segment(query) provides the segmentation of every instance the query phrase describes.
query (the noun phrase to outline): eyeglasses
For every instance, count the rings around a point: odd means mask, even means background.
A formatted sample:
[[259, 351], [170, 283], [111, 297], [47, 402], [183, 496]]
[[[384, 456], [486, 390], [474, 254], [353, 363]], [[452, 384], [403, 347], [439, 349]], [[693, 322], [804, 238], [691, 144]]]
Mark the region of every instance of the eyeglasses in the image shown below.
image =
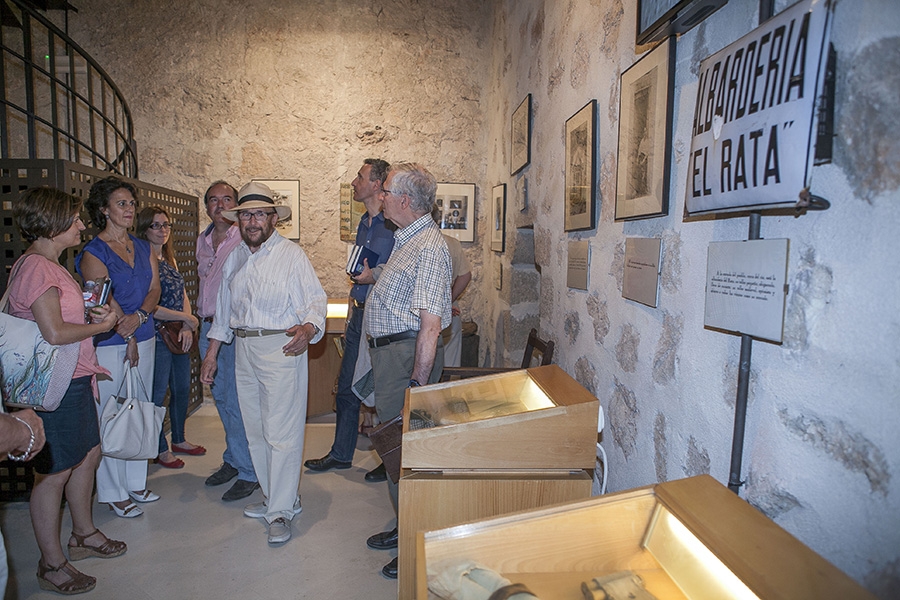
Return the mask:
[[172, 225], [168, 222], [155, 222], [149, 225], [150, 228], [155, 230], [166, 229], [171, 229]]
[[259, 222], [265, 221], [269, 216], [275, 214], [275, 212], [253, 211], [254, 212], [246, 211], [241, 211], [237, 213], [239, 219], [244, 222], [249, 222], [252, 220]]

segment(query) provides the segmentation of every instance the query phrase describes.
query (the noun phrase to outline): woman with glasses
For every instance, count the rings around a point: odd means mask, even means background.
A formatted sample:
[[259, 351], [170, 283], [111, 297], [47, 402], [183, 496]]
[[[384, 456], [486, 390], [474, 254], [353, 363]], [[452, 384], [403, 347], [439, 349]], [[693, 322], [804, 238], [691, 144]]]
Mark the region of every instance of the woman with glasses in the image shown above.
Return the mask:
[[[135, 186], [112, 175], [94, 183], [85, 204], [93, 223], [101, 232], [88, 243], [76, 259], [76, 268], [85, 280], [99, 281], [108, 276], [112, 283], [109, 304], [119, 318], [114, 331], [96, 337], [98, 362], [111, 373], [111, 378], [99, 379], [100, 403], [98, 411], [101, 415], [109, 399], [118, 393], [128, 368], [136, 366], [142, 383], [147, 387], [152, 383], [155, 350], [153, 312], [159, 300], [160, 290], [157, 261], [148, 243], [128, 234], [134, 222], [137, 206]], [[119, 517], [132, 518], [142, 515], [144, 511], [134, 503], [158, 501], [159, 496], [146, 488], [147, 460], [126, 460], [103, 456], [97, 472], [97, 494], [99, 503], [108, 503]]]
[[[167, 444], [164, 433], [160, 432], [159, 453], [156, 462], [163, 467], [175, 469], [184, 467], [184, 462], [174, 454], [201, 455], [207, 453], [205, 448], [187, 442], [185, 438], [185, 425], [189, 400], [190, 376], [190, 350], [200, 323], [191, 313], [191, 305], [185, 290], [184, 279], [178, 270], [170, 238], [171, 224], [167, 211], [158, 206], [143, 208], [137, 218], [136, 232], [139, 237], [148, 241], [158, 262], [161, 293], [154, 314], [157, 326], [154, 375], [152, 397], [154, 404], [163, 406], [167, 390], [170, 391], [169, 412], [172, 440], [171, 451]], [[165, 343], [159, 330], [167, 322], [182, 322], [178, 338], [182, 353], [173, 353]]]
[[[98, 363], [91, 337], [111, 330], [117, 323], [116, 314], [106, 305], [91, 308], [87, 322], [81, 286], [59, 262], [62, 251], [81, 244], [81, 233], [86, 228], [80, 218], [81, 200], [55, 189], [44, 187], [27, 190], [13, 204], [13, 214], [23, 236], [31, 245], [12, 268], [9, 289], [9, 313], [17, 317], [35, 321], [45, 339], [53, 345], [79, 344], [78, 358], [71, 381], [59, 406], [53, 412], [39, 412], [47, 443], [34, 459], [35, 479], [30, 501], [31, 520], [40, 554], [37, 575], [40, 588], [63, 594], [76, 594], [89, 591], [95, 587], [96, 579], [77, 570], [68, 563], [89, 557], [110, 558], [126, 553], [126, 543], [108, 539], [93, 523], [91, 503], [95, 472], [100, 458], [100, 438], [94, 399], [96, 376], [106, 372]], [[72, 532], [68, 542], [68, 561], [62, 549], [60, 537], [61, 515], [60, 504], [64, 494], [71, 514]]]

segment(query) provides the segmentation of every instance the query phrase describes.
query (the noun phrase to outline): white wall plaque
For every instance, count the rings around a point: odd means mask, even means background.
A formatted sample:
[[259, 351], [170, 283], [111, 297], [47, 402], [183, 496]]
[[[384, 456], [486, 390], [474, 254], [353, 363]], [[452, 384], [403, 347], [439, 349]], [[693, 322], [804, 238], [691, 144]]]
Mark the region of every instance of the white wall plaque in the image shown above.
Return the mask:
[[740, 333], [780, 343], [782, 342], [785, 303], [789, 239], [774, 239], [733, 242], [718, 242], [709, 244], [704, 325], [708, 327]]
[[661, 240], [657, 238], [627, 238], [625, 248], [625, 262], [623, 284], [623, 297], [656, 308], [658, 301], [658, 286], [660, 270], [661, 246]]
[[571, 288], [587, 290], [588, 280], [589, 252], [589, 243], [586, 241], [575, 241], [569, 242], [568, 249], [568, 257], [567, 286]]

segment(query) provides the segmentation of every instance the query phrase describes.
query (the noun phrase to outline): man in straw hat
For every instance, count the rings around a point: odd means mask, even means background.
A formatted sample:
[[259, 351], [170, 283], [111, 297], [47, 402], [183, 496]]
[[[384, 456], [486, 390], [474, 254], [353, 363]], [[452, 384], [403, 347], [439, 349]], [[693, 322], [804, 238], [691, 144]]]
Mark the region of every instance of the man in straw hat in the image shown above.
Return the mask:
[[238, 398], [254, 469], [265, 497], [264, 501], [248, 505], [243, 511], [246, 517], [267, 519], [269, 544], [282, 544], [291, 538], [291, 519], [301, 511], [298, 489], [304, 437], [308, 382], [307, 347], [322, 338], [325, 324], [327, 297], [308, 259], [301, 247], [279, 235], [275, 223], [291, 214], [289, 206], [275, 205], [273, 191], [257, 181], [241, 187], [236, 208], [222, 215], [238, 223], [243, 242], [233, 250], [224, 264], [213, 323], [208, 335], [210, 344], [201, 366], [201, 382], [212, 383], [217, 367], [216, 358], [220, 346], [235, 338], [235, 369]]

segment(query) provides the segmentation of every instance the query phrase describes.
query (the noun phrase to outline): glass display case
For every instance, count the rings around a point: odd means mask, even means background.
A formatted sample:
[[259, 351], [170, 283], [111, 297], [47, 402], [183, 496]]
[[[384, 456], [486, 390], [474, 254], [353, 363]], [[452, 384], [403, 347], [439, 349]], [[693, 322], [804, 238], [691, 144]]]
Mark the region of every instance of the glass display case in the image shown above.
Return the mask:
[[462, 564], [476, 564], [528, 589], [541, 600], [578, 600], [607, 597], [609, 586], [628, 580], [635, 598], [714, 600], [765, 598], [789, 600], [874, 597], [839, 570], [707, 474], [590, 499], [417, 534], [416, 591], [407, 598], [432, 599], [443, 597], [432, 593], [446, 573]]
[[599, 401], [557, 365], [546, 366], [408, 389], [404, 408], [399, 496], [399, 598], [413, 598], [415, 591], [415, 532], [588, 497], [595, 463]]
[[599, 401], [557, 365], [545, 366], [409, 389], [404, 411], [402, 468], [414, 471], [440, 470], [515, 469], [594, 469]]

